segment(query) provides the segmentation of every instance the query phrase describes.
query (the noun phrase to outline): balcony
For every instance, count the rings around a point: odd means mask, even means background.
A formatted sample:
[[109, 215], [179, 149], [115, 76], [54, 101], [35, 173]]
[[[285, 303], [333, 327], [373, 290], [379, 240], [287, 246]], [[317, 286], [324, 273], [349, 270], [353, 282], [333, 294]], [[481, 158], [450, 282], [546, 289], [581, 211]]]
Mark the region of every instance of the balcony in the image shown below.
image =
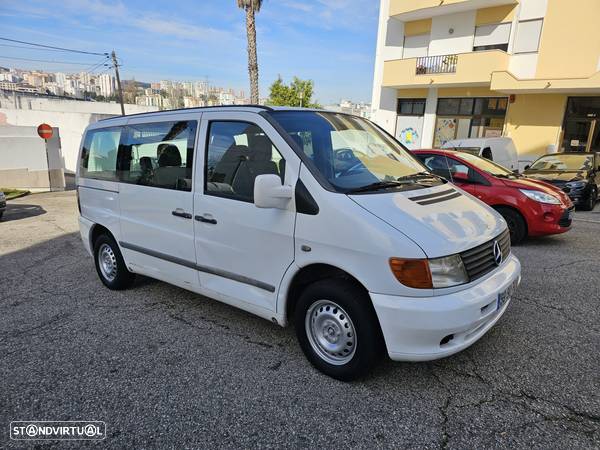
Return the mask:
[[390, 6], [389, 15], [401, 21], [408, 21], [431, 18], [431, 17], [491, 7], [518, 3], [518, 0], [390, 0]]
[[507, 71], [509, 63], [509, 55], [501, 50], [491, 50], [487, 51], [464, 53], [456, 55], [446, 55], [416, 58], [393, 60], [384, 62], [383, 87], [402, 88], [445, 87], [476, 86], [490, 86], [492, 72], [501, 71]]

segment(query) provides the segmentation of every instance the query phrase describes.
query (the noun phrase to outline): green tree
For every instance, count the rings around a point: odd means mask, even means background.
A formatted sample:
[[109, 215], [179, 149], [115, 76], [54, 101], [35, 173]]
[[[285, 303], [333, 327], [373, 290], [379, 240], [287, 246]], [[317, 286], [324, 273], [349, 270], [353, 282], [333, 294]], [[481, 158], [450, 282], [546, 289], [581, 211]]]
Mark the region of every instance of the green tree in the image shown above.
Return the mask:
[[314, 82], [311, 80], [303, 80], [295, 76], [289, 85], [284, 83], [283, 78], [279, 77], [270, 87], [270, 95], [268, 101], [269, 104], [275, 106], [284, 106], [316, 108], [322, 107], [317, 103], [312, 103], [312, 98], [314, 90]]
[[246, 13], [246, 26], [248, 46], [247, 45], [248, 57], [248, 68], [250, 81], [251, 95], [251, 103], [255, 104], [259, 103], [259, 80], [256, 39], [255, 13], [260, 11], [262, 4], [262, 0], [237, 0], [238, 7], [244, 9]]

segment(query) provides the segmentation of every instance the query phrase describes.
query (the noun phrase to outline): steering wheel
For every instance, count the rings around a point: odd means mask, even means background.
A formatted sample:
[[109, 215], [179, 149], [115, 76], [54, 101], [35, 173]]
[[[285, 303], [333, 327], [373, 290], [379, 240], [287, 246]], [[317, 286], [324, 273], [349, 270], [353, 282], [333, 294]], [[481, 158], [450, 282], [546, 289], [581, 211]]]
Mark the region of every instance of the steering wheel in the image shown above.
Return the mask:
[[335, 151], [335, 158], [340, 161], [350, 161], [356, 158], [353, 152], [350, 148], [343, 148]]
[[356, 172], [365, 168], [364, 164], [359, 160], [356, 164], [350, 167], [339, 172], [336, 178], [339, 177], [350, 175], [352, 172]]

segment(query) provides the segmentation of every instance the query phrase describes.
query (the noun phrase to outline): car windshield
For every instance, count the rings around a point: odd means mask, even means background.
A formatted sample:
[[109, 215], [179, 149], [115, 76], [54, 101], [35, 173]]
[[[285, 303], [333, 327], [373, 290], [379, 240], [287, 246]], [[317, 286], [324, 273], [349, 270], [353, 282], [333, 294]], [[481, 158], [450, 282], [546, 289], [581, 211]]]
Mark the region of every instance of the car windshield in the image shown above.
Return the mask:
[[537, 160], [530, 166], [529, 170], [554, 171], [571, 171], [588, 170], [592, 168], [593, 160], [592, 155], [578, 154], [555, 154], [553, 155], [547, 155], [542, 157]]
[[456, 152], [457, 156], [458, 156], [465, 161], [493, 176], [502, 177], [507, 178], [505, 177], [515, 178], [518, 176], [510, 170], [487, 159], [465, 152], [461, 149], [461, 150]]
[[314, 169], [333, 186], [336, 191], [345, 193], [375, 191], [386, 189], [413, 189], [425, 185], [429, 186], [444, 183], [440, 179], [429, 173], [427, 168], [397, 142], [367, 120], [354, 116], [329, 112], [303, 111], [276, 111], [270, 113], [304, 152]]

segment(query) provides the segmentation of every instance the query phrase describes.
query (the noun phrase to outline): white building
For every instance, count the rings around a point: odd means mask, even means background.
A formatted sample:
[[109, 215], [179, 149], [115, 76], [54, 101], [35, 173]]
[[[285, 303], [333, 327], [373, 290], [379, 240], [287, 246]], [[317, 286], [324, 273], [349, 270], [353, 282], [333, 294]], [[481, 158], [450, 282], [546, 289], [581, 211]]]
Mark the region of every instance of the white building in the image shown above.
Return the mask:
[[100, 94], [105, 97], [110, 97], [115, 94], [114, 77], [108, 74], [103, 74], [98, 77], [98, 81], [100, 88]]

